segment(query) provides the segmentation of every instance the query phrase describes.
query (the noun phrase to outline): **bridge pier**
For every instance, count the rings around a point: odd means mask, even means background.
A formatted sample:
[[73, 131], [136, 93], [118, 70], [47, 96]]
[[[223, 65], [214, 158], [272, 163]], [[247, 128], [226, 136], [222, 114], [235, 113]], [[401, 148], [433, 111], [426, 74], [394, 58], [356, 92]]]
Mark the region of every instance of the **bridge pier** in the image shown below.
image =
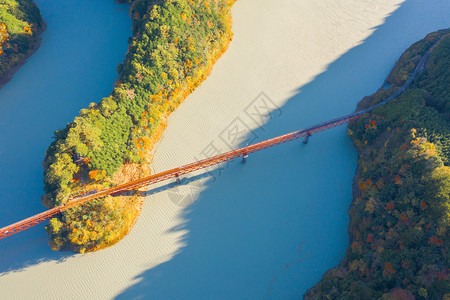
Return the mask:
[[309, 140], [309, 137], [312, 135], [310, 134], [312, 133], [308, 132], [303, 141], [303, 144], [307, 144]]
[[247, 157], [248, 159], [248, 154], [246, 153], [244, 153], [242, 157], [242, 163], [245, 164], [246, 162]]

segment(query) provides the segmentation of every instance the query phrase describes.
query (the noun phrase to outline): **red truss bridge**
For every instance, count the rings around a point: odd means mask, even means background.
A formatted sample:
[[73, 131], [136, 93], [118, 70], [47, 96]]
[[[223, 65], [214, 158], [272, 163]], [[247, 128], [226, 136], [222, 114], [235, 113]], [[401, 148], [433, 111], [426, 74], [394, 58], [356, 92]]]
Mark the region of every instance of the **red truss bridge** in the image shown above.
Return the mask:
[[391, 96], [382, 102], [372, 107], [303, 129], [254, 144], [221, 154], [212, 157], [156, 174], [100, 191], [87, 195], [69, 198], [66, 203], [20, 221], [0, 229], [0, 239], [7, 237], [41, 223], [62, 212], [76, 206], [82, 205], [90, 201], [119, 193], [125, 191], [133, 190], [159, 182], [165, 181], [174, 178], [179, 182], [179, 176], [232, 160], [240, 157], [244, 163], [248, 155], [253, 153], [298, 139], [303, 138], [305, 145], [308, 141], [309, 137], [313, 134], [345, 124], [367, 113], [399, 96], [411, 83], [419, 72], [421, 72], [424, 68], [433, 46], [425, 53], [407, 82], [397, 91]]

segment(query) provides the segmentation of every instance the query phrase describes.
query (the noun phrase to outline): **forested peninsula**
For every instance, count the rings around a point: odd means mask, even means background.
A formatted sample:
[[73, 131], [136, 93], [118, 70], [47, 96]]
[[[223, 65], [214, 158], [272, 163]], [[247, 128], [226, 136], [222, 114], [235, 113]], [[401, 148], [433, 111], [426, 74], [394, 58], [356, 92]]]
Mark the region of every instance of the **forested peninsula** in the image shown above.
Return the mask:
[[30, 56], [36, 51], [40, 44], [40, 35], [45, 29], [45, 23], [42, 18], [39, 10], [32, 0], [0, 0], [0, 88], [11, 79], [13, 74], [26, 60]]
[[381, 89], [373, 95], [364, 98], [358, 105], [358, 109], [363, 109], [379, 103], [397, 91], [409, 78], [424, 53], [438, 41], [437, 45], [433, 48], [425, 68], [399, 97], [349, 124], [348, 133], [359, 153], [357, 172], [354, 181], [354, 197], [350, 210], [350, 244], [345, 257], [338, 267], [328, 271], [319, 283], [305, 294], [304, 299], [450, 299], [449, 271], [450, 175], [450, 30], [443, 30], [428, 35], [405, 51], [386, 80], [387, 89]]
[[[69, 197], [123, 183], [149, 174], [152, 148], [165, 128], [167, 117], [210, 73], [215, 62], [226, 50], [232, 38], [230, 9], [235, 0], [129, 0], [133, 36], [129, 42], [129, 48], [124, 61], [118, 66], [119, 79], [110, 96], [81, 110], [79, 115], [63, 129], [55, 131], [53, 142], [48, 149], [44, 160], [45, 182], [45, 194], [42, 199], [44, 205], [52, 207], [65, 203]], [[129, 232], [139, 214], [143, 199], [135, 191], [120, 195], [109, 196], [63, 212], [60, 216], [51, 219], [46, 229], [50, 236], [53, 250], [70, 250], [78, 252], [95, 251], [114, 244]]]

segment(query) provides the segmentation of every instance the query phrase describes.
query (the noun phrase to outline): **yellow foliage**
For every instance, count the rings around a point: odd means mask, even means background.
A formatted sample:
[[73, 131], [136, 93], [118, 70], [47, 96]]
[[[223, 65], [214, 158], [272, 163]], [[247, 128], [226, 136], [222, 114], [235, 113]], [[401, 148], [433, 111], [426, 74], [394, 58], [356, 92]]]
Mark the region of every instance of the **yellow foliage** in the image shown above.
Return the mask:
[[435, 144], [427, 142], [422, 145], [421, 153], [424, 153], [431, 156], [437, 156], [438, 154], [436, 150]]
[[178, 79], [179, 75], [179, 73], [176, 69], [172, 69], [170, 72], [170, 74], [171, 78], [175, 80]]
[[4, 43], [5, 43], [9, 36], [6, 25], [5, 24], [0, 22], [0, 55], [2, 55], [4, 53], [1, 48]]
[[151, 141], [149, 137], [146, 136], [142, 138], [142, 142], [144, 143], [144, 149], [147, 150], [151, 147]]
[[151, 20], [155, 20], [155, 19], [159, 18], [160, 14], [159, 13], [159, 7], [158, 5], [154, 5], [152, 10], [150, 14], [150, 18]]
[[188, 69], [192, 68], [193, 64], [193, 62], [189, 59], [188, 58], [186, 62], [186, 66]]

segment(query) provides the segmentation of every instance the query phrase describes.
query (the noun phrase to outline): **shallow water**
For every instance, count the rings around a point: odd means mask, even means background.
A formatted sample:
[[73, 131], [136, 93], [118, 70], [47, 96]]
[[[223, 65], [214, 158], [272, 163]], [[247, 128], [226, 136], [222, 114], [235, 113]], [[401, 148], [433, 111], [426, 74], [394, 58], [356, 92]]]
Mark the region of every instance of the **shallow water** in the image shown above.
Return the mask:
[[[299, 297], [321, 277], [325, 270], [339, 263], [347, 246], [348, 207], [351, 200], [351, 183], [356, 165], [356, 153], [346, 134], [345, 127], [341, 127], [313, 136], [306, 147], [299, 142], [281, 146], [250, 156], [245, 166], [234, 162], [211, 182], [194, 205], [182, 210], [182, 215], [174, 217], [176, 228], [157, 226], [158, 218], [165, 219], [164, 200], [169, 207], [177, 198], [168, 191], [148, 197], [141, 216], [130, 235], [113, 247], [86, 256], [51, 251], [47, 244], [48, 239], [42, 225], [0, 241], [0, 289], [5, 297], [89, 298], [104, 299], [115, 297], [126, 299], [222, 298], [227, 299], [272, 297], [282, 299]], [[59, 1], [37, 0], [48, 26], [41, 47], [0, 93], [0, 227], [43, 210], [38, 198], [43, 194], [41, 162], [54, 130], [65, 126], [83, 107], [109, 94], [116, 76], [115, 67], [124, 57], [131, 24], [126, 11], [118, 11], [112, 0], [90, 1]], [[406, 48], [429, 32], [450, 26], [448, 1], [407, 0], [364, 41], [333, 62], [308, 84], [297, 86], [280, 106], [282, 114], [276, 116], [261, 128], [256, 128], [257, 140], [263, 140], [351, 112], [361, 98], [379, 88], [396, 60]], [[219, 108], [232, 94], [230, 90], [240, 95], [244, 101], [250, 101], [263, 90], [276, 101], [283, 98], [276, 92], [285, 88], [263, 81], [269, 77], [249, 68], [247, 82], [237, 82], [221, 91], [216, 81], [227, 80], [219, 65], [229, 63], [226, 54], [219, 62], [211, 76], [171, 117], [165, 138], [169, 139], [171, 127], [186, 112], [185, 108], [196, 103], [205, 91]], [[182, 232], [175, 252], [158, 254], [166, 237], [175, 232]], [[162, 153], [164, 140], [155, 156], [155, 166], [170, 167], [170, 155], [178, 155], [177, 151]], [[236, 26], [246, 26], [245, 14], [251, 14], [253, 1], [242, 3], [243, 7], [235, 18]], [[240, 37], [236, 35], [229, 54], [254, 50], [232, 47], [239, 45]], [[201, 107], [187, 117], [191, 120], [203, 118]], [[186, 137], [197, 130], [208, 132], [209, 128], [191, 128], [185, 125]], [[231, 70], [241, 74], [248, 71], [232, 65]], [[180, 144], [195, 147], [196, 140]], [[260, 87], [250, 84], [250, 80], [261, 81]], [[21, 289], [21, 283], [27, 283], [27, 289]], [[239, 109], [234, 117], [242, 117]], [[192, 161], [195, 157], [189, 156], [186, 162]], [[222, 117], [219, 113], [211, 119]]]

